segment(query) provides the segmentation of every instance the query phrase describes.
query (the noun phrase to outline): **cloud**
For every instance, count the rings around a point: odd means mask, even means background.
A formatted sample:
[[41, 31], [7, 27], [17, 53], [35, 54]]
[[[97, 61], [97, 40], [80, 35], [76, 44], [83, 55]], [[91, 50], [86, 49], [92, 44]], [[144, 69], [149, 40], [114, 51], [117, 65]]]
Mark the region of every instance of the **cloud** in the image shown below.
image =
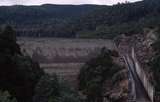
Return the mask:
[[[0, 0], [0, 5], [37, 5], [49, 3], [54, 4], [96, 4], [107, 5], [116, 4], [118, 2], [124, 2], [127, 0]], [[132, 2], [138, 1], [140, 0], [128, 0]]]
[[0, 3], [0, 5], [9, 5], [22, 4], [26, 4], [27, 3], [26, 0], [1, 0]]

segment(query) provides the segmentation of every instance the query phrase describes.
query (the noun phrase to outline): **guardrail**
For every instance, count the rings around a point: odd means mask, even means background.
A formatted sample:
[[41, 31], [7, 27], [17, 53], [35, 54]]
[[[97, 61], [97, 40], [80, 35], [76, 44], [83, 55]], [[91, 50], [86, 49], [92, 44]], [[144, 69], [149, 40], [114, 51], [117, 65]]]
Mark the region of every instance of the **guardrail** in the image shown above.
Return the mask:
[[135, 85], [135, 81], [134, 81], [132, 72], [130, 67], [131, 67], [129, 64], [129, 63], [126, 56], [123, 56], [123, 58], [126, 64], [126, 66], [128, 69], [128, 79], [129, 83], [128, 81], [129, 85], [128, 83], [128, 89], [132, 89], [129, 91], [128, 98], [128, 102], [136, 102], [136, 96]]
[[149, 81], [146, 76], [145, 72], [141, 67], [136, 57], [135, 51], [133, 47], [132, 48], [131, 56], [135, 64], [135, 68], [137, 68], [135, 70], [143, 85], [151, 101], [152, 102], [154, 102], [154, 87], [153, 86]]
[[[132, 46], [131, 52], [131, 56], [134, 62], [135, 66], [135, 70], [143, 85], [147, 93], [149, 98], [150, 98], [151, 102], [154, 102], [154, 87], [149, 81], [147, 78], [145, 73], [143, 69], [141, 68], [139, 63], [136, 57], [135, 51], [133, 47]], [[120, 52], [119, 51], [120, 55], [124, 55], [124, 54]], [[118, 47], [117, 48], [117, 52], [119, 50]], [[118, 46], [118, 45], [115, 44], [115, 46]]]

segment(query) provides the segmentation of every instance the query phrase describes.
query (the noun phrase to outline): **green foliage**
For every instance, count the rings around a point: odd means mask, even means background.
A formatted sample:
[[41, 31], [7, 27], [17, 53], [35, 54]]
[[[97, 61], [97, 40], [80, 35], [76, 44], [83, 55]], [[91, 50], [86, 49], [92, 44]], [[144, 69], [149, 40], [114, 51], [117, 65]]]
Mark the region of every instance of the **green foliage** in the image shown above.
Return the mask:
[[101, 53], [97, 56], [89, 60], [82, 68], [79, 75], [79, 87], [82, 92], [86, 95], [87, 95], [87, 102], [102, 102], [103, 88], [103, 84], [105, 80], [112, 78], [113, 75], [120, 70], [120, 67], [116, 65], [113, 61], [112, 56], [111, 58], [112, 52], [110, 50], [106, 50], [104, 47], [101, 51]]
[[[14, 64], [14, 72], [14, 76], [12, 76], [12, 80], [13, 80], [18, 84], [10, 83], [10, 88], [13, 88], [14, 92], [17, 96], [17, 99], [28, 100], [31, 100], [33, 95], [34, 95], [34, 90], [35, 86], [41, 77], [44, 73], [42, 69], [40, 69], [39, 64], [36, 62], [32, 61], [32, 59], [30, 57], [26, 56], [21, 56], [17, 55], [12, 57], [12, 61]], [[25, 90], [25, 94], [24, 92]], [[30, 96], [30, 99], [29, 98]]]
[[159, 29], [155, 32], [156, 34], [157, 39], [156, 42], [155, 41], [152, 45], [152, 48], [155, 50], [156, 54], [160, 54], [160, 28], [157, 28]]
[[11, 26], [6, 26], [2, 33], [1, 33], [0, 37], [4, 39], [6, 39], [13, 42], [16, 42], [16, 33], [12, 28]]
[[143, 32], [141, 26], [140, 26], [134, 22], [128, 22], [130, 23], [115, 24], [117, 25], [107, 26], [108, 25], [104, 26], [104, 25], [97, 26], [95, 31], [83, 31], [83, 30], [78, 33], [79, 36], [77, 37], [86, 38], [103, 38], [112, 39], [116, 36], [122, 34], [124, 34], [129, 35], [138, 33]]
[[2, 53], [9, 54], [13, 55], [17, 53], [20, 54], [20, 49], [18, 45], [17, 43], [16, 45], [16, 36], [15, 32], [10, 26], [6, 26], [0, 33], [0, 50]]
[[156, 55], [152, 61], [152, 68], [154, 75], [155, 84], [155, 88], [157, 92], [160, 92], [160, 77], [159, 79], [160, 75], [160, 55], [157, 55], [157, 57]]
[[68, 83], [64, 81], [60, 81], [60, 88], [61, 92], [60, 90], [60, 96], [58, 100], [58, 102], [81, 102], [81, 99], [79, 95], [76, 90], [75, 91], [72, 87], [71, 89], [71, 86], [67, 84]]
[[58, 37], [74, 37], [75, 33], [74, 32], [75, 30], [73, 25], [81, 15], [90, 11], [97, 7], [96, 5], [92, 6], [93, 5], [76, 5], [78, 6], [70, 5], [55, 5], [45, 4], [47, 5], [35, 6], [16, 6], [4, 7], [0, 7], [0, 13], [1, 11], [0, 18], [0, 25], [7, 24], [13, 25], [16, 29], [17, 27], [17, 35], [22, 36], [42, 37], [51, 37], [49, 36]]
[[[151, 1], [142, 1], [134, 3], [119, 4], [117, 5], [112, 6], [100, 7], [95, 10], [92, 12], [88, 13], [84, 16], [81, 19], [79, 23], [80, 31], [79, 29], [80, 33], [77, 33], [80, 37], [82, 33], [82, 38], [87, 32], [87, 37], [91, 37], [106, 38], [112, 38], [120, 34], [131, 34], [140, 33], [142, 32], [144, 27], [148, 27], [152, 26], [154, 27], [160, 24], [160, 18], [159, 20], [160, 14], [160, 5], [157, 4], [160, 3], [159, 0], [153, 0]], [[80, 32], [82, 31], [88, 31], [86, 32]]]
[[51, 97], [55, 98], [59, 96], [60, 92], [59, 94], [60, 90], [60, 86], [58, 81], [57, 76], [50, 77], [49, 75], [46, 75], [42, 77], [36, 86], [35, 91], [34, 102], [48, 102], [48, 99], [52, 98]]
[[7, 91], [3, 92], [0, 91], [0, 102], [17, 102], [17, 100], [15, 98], [11, 97], [11, 96]]
[[153, 44], [152, 45], [152, 46], [157, 53], [159, 53], [160, 51], [160, 40], [158, 40]]
[[78, 94], [74, 90], [69, 87], [71, 86], [67, 86], [67, 84], [63, 82], [59, 81], [56, 75], [51, 76], [47, 75], [46, 75], [44, 76], [43, 76], [37, 85], [35, 91], [35, 95], [33, 99], [33, 102], [80, 102], [80, 99]]
[[44, 37], [72, 37], [95, 38], [113, 38], [120, 34], [129, 34], [140, 33], [142, 32], [144, 27], [154, 27], [160, 24], [160, 9], [159, 0], [144, 0], [134, 3], [124, 3], [111, 6], [86, 5], [53, 5], [31, 6], [16, 6], [4, 7], [0, 7], [0, 25], [6, 24], [10, 24], [14, 26], [17, 30], [17, 35], [20, 36]]
[[51, 98], [48, 102], [80, 102], [79, 96], [78, 98], [76, 95], [68, 93], [64, 93], [62, 96], [55, 100]]
[[157, 33], [157, 37], [158, 39], [157, 40], [152, 46], [155, 52], [155, 56], [154, 54], [153, 58], [150, 62], [151, 67], [152, 69], [151, 70], [153, 71], [154, 79], [155, 90], [156, 92], [160, 92], [160, 32], [158, 31], [160, 31], [158, 28]]
[[39, 65], [30, 58], [21, 54], [19, 46], [16, 42], [15, 33], [13, 32], [15, 32], [11, 27], [7, 26], [0, 34], [0, 67], [1, 65], [0, 72], [0, 89], [4, 90], [8, 90], [8, 91], [12, 96], [16, 97], [17, 100], [21, 102], [30, 102], [34, 93], [33, 92], [35, 85], [43, 74], [43, 72], [40, 68]]
[[[77, 93], [73, 90], [68, 87], [70, 86], [66, 86], [65, 83], [60, 83], [57, 77], [56, 76], [52, 76], [46, 75], [45, 74], [42, 69], [41, 70], [38, 63], [33, 61], [29, 56], [25, 56], [21, 53], [18, 45], [16, 42], [15, 34], [11, 27], [6, 27], [0, 34], [0, 64], [1, 68], [0, 69], [0, 89], [3, 90], [8, 90], [8, 91], [12, 96], [16, 98], [18, 102], [52, 102], [79, 102], [79, 97]], [[10, 97], [7, 93], [0, 93], [0, 102], [2, 98], [2, 102], [15, 102], [15, 100], [11, 98]]]

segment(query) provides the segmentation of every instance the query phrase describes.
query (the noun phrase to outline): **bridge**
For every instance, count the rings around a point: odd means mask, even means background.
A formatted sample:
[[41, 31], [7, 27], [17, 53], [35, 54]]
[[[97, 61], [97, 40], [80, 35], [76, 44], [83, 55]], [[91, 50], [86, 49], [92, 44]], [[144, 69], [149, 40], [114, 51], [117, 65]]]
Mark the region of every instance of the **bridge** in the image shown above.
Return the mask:
[[122, 55], [125, 62], [126, 66], [128, 69], [129, 84], [128, 87], [129, 87], [128, 102], [154, 102], [154, 88], [150, 82], [148, 80], [144, 71], [140, 66], [140, 64], [139, 64], [137, 59], [136, 56], [134, 48], [132, 48], [131, 53], [132, 54], [124, 54]]

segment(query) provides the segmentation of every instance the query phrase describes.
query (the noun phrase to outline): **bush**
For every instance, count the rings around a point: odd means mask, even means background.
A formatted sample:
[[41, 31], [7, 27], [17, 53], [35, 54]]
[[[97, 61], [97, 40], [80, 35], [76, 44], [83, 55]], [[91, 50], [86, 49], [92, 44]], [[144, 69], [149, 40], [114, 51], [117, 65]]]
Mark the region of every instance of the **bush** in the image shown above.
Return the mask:
[[158, 29], [156, 35], [157, 33], [157, 38], [158, 38], [156, 42], [152, 44], [152, 48], [154, 49], [155, 55], [154, 55], [152, 60], [150, 62], [152, 72], [153, 70], [154, 80], [155, 90], [156, 92], [160, 92], [160, 29]]
[[68, 86], [67, 85], [65, 82], [58, 80], [57, 76], [55, 75], [51, 76], [47, 75], [44, 75], [41, 79], [37, 85], [36, 89], [35, 90], [35, 95], [33, 99], [33, 102], [80, 102], [80, 98], [76, 91], [75, 91]]
[[102, 102], [103, 98], [103, 84], [105, 81], [106, 80], [111, 78], [114, 74], [120, 70], [120, 67], [114, 63], [111, 54], [112, 56], [112, 51], [108, 50], [107, 50], [104, 48], [103, 48], [98, 56], [91, 59], [84, 65], [80, 71], [79, 78], [79, 88], [87, 97], [87, 102]]
[[18, 101], [23, 102], [31, 102], [33, 94], [33, 90], [36, 84], [40, 78], [44, 73], [43, 74], [43, 70], [41, 70], [38, 64], [39, 63], [34, 62], [30, 57], [25, 56], [20, 52], [20, 48], [18, 44], [16, 43], [16, 39], [14, 30], [10, 27], [8, 26], [1, 32], [0, 33], [0, 67], [1, 65], [0, 72], [0, 89], [4, 90], [8, 90], [8, 91], [12, 96], [16, 97]]
[[9, 83], [10, 87], [10, 88], [14, 88], [12, 89], [12, 93], [16, 95], [17, 99], [23, 101], [21, 100], [26, 101], [26, 100], [31, 101], [34, 94], [34, 89], [39, 80], [44, 74], [43, 70], [41, 69], [40, 68], [38, 63], [33, 61], [30, 57], [26, 56], [22, 56], [16, 55], [13, 57], [12, 58], [12, 62], [15, 64], [13, 64], [15, 68], [14, 67], [12, 79], [14, 81], [13, 83]]
[[58, 97], [60, 94], [60, 87], [57, 76], [55, 75], [52, 77], [51, 77], [48, 75], [44, 75], [40, 80], [36, 86], [35, 91], [35, 95], [33, 99], [33, 102], [48, 102], [49, 99], [53, 97], [54, 98]]
[[0, 91], [0, 102], [17, 102], [17, 100], [15, 98], [11, 97], [11, 95], [6, 91], [4, 92]]

